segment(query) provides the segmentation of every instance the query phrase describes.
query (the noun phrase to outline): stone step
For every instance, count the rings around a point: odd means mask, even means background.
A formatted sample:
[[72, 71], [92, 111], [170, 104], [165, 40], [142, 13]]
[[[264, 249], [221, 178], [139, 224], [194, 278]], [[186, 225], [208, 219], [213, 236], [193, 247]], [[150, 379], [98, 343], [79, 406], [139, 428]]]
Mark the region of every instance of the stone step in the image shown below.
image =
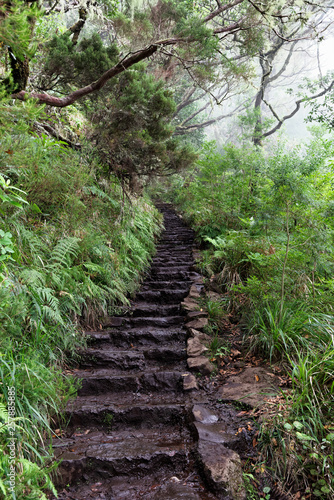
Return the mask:
[[103, 344], [107, 341], [111, 341], [113, 346], [120, 348], [130, 349], [133, 347], [157, 345], [165, 345], [170, 342], [175, 342], [179, 341], [185, 343], [186, 339], [186, 331], [182, 327], [175, 326], [167, 328], [156, 328], [152, 327], [140, 328], [122, 328], [106, 330], [103, 335], [99, 332], [85, 332], [92, 345], [97, 346]]
[[173, 326], [174, 325], [184, 325], [185, 319], [183, 315], [174, 316], [154, 317], [147, 316], [147, 317], [142, 316], [140, 317], [135, 317], [129, 318], [129, 323], [134, 327], [151, 326], [155, 326], [160, 328]]
[[66, 408], [64, 417], [69, 421], [70, 426], [67, 430], [67, 434], [81, 433], [73, 428], [79, 427], [84, 435], [84, 429], [91, 428], [101, 428], [105, 427], [114, 430], [112, 431], [125, 430], [131, 431], [130, 427], [145, 429], [146, 428], [161, 427], [161, 425], [175, 425], [178, 427], [185, 424], [186, 417], [190, 412], [191, 407], [183, 396], [174, 393], [170, 393], [159, 395], [151, 394], [147, 395], [127, 394], [118, 393], [109, 395], [107, 394], [79, 397], [74, 401], [69, 403]]
[[64, 438], [54, 442], [55, 459], [62, 461], [59, 470], [60, 475], [57, 486], [65, 485], [72, 482], [82, 481], [89, 475], [90, 480], [95, 480], [113, 478], [120, 476], [126, 481], [127, 476], [134, 475], [138, 478], [146, 476], [158, 470], [171, 471], [175, 474], [179, 473], [186, 467], [189, 453], [186, 446], [185, 436], [173, 428], [166, 427], [163, 433], [159, 430], [152, 429], [127, 431], [106, 433], [97, 431], [81, 436], [74, 436], [70, 438]]
[[[167, 290], [159, 289], [149, 290], [138, 292], [136, 296], [137, 299], [158, 304], [178, 304], [188, 295], [189, 291], [188, 285], [186, 288]], [[160, 283], [156, 282], [156, 286]]]
[[[161, 328], [184, 324], [185, 320], [184, 315], [180, 308], [180, 311], [178, 315], [164, 316], [141, 316], [135, 317], [131, 316], [127, 317], [117, 317], [118, 322], [120, 327], [124, 330], [130, 328], [155, 326], [156, 327]], [[112, 318], [112, 323], [108, 323], [104, 326], [113, 326], [114, 318]]]
[[[69, 493], [65, 490], [58, 493], [57, 500], [76, 500], [80, 499], [87, 500], [178, 500], [217, 500], [217, 497], [207, 492], [203, 498], [204, 487], [199, 480], [198, 476], [192, 478], [191, 484], [187, 484], [187, 480], [192, 471], [189, 467], [176, 475], [171, 471], [154, 471], [153, 475], [147, 475], [143, 478], [139, 478], [131, 476], [125, 478], [121, 476], [107, 479], [102, 479], [91, 481], [86, 480], [82, 483], [76, 484], [69, 488]], [[55, 500], [54, 496], [51, 500]]]
[[190, 269], [186, 270], [175, 270], [172, 268], [166, 268], [164, 269], [160, 268], [158, 269], [152, 269], [148, 275], [152, 279], [165, 281], [168, 280], [184, 280], [189, 281], [190, 279], [190, 274], [191, 270]]
[[91, 347], [81, 352], [80, 367], [104, 366], [110, 369], [127, 370], [142, 370], [150, 365], [154, 365], [159, 362], [165, 365], [174, 364], [186, 358], [186, 349], [184, 343], [177, 343], [160, 346], [139, 347], [134, 347], [130, 350], [122, 350], [113, 346], [110, 342], [98, 345], [98, 348]]
[[180, 371], [170, 371], [154, 369], [153, 371], [146, 370], [142, 372], [128, 373], [115, 373], [115, 371], [108, 369], [98, 369], [87, 370], [75, 370], [74, 374], [76, 378], [81, 379], [81, 387], [77, 394], [81, 396], [99, 394], [105, 394], [109, 392], [124, 392], [127, 390], [134, 393], [142, 391], [146, 392], [163, 391], [169, 392], [173, 391], [177, 392], [182, 390], [183, 386], [182, 381], [182, 374], [186, 370]]
[[151, 281], [148, 279], [143, 282], [141, 289], [143, 291], [155, 290], [162, 291], [168, 291], [177, 289], [188, 293], [189, 292], [192, 281]]
[[132, 313], [132, 317], [151, 316], [151, 317], [162, 316], [167, 316], [182, 315], [182, 311], [181, 307], [179, 303], [171, 305], [167, 305], [155, 304], [144, 302], [135, 301], [132, 305], [131, 311]]
[[193, 265], [192, 265], [188, 263], [187, 264], [181, 265], [163, 266], [159, 264], [153, 264], [150, 269], [150, 274], [151, 276], [157, 274], [157, 275], [164, 274], [168, 273], [166, 274], [172, 273], [173, 277], [175, 273], [181, 273], [188, 272], [192, 270], [193, 270]]
[[166, 256], [166, 257], [153, 258], [152, 263], [155, 266], [165, 267], [172, 266], [178, 266], [182, 265], [187, 266], [194, 266], [194, 262], [191, 258], [182, 260], [175, 258]]

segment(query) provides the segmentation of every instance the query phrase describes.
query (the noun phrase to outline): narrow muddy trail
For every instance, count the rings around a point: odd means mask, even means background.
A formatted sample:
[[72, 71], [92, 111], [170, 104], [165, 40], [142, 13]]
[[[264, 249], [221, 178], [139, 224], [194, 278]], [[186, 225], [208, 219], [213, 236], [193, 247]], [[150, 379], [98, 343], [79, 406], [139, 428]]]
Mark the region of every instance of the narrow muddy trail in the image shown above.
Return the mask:
[[[56, 458], [62, 460], [58, 484], [59, 499], [156, 500], [200, 500], [231, 499], [230, 495], [213, 494], [200, 476], [203, 466], [198, 456], [198, 435], [203, 431], [194, 425], [194, 407], [201, 408], [201, 404], [207, 403], [208, 396], [204, 390], [184, 391], [184, 379], [188, 369], [187, 365], [185, 315], [181, 308], [181, 302], [188, 294], [191, 284], [200, 283], [200, 276], [194, 271], [193, 252], [193, 233], [168, 205], [158, 205], [164, 216], [165, 230], [162, 235], [150, 270], [126, 317], [112, 318], [102, 331], [89, 333], [91, 342], [82, 359], [80, 368], [75, 374], [83, 380], [77, 399], [67, 407], [66, 416], [69, 421], [66, 435], [54, 442]], [[208, 413], [209, 424], [219, 420]], [[212, 443], [213, 451], [222, 441]], [[217, 434], [221, 440], [222, 430], [218, 428]], [[229, 434], [235, 440], [235, 434], [231, 430]], [[230, 425], [225, 422], [224, 430]]]

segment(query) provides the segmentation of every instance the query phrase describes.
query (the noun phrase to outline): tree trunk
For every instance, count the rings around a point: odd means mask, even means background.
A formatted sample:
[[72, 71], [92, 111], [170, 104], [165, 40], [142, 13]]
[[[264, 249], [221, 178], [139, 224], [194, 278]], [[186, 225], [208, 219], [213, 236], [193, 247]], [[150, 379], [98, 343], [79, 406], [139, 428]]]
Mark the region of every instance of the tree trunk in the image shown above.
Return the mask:
[[17, 58], [10, 48], [8, 49], [11, 68], [11, 74], [13, 81], [12, 85], [15, 92], [24, 91], [27, 85], [29, 74], [29, 61], [26, 55], [23, 60]]

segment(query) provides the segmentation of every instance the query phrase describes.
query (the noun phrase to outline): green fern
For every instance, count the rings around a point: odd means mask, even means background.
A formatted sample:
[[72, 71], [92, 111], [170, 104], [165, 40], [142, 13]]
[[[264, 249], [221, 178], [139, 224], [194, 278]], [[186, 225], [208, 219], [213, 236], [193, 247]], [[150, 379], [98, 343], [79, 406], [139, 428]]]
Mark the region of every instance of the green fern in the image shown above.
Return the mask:
[[90, 193], [99, 197], [100, 199], [108, 201], [113, 208], [115, 209], [119, 209], [119, 202], [113, 199], [106, 193], [96, 186], [92, 185], [93, 186], [84, 186], [83, 190], [86, 194]]
[[50, 259], [52, 267], [69, 267], [71, 263], [73, 258], [77, 257], [79, 250], [79, 243], [80, 239], [75, 237], [68, 237], [59, 241], [53, 249], [51, 253]]

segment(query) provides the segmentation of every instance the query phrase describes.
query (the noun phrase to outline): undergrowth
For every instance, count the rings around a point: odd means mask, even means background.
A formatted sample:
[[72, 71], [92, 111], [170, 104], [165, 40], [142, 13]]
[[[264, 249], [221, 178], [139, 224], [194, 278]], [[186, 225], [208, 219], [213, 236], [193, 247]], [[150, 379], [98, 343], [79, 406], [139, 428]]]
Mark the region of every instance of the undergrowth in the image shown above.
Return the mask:
[[[281, 493], [289, 498], [320, 498], [326, 500], [334, 498], [334, 480], [333, 457], [334, 430], [332, 414], [334, 406], [334, 290], [332, 275], [334, 271], [333, 248], [333, 171], [332, 166], [333, 142], [318, 135], [309, 144], [289, 151], [283, 141], [268, 151], [248, 145], [239, 148], [231, 144], [218, 153], [214, 143], [206, 144], [196, 168], [186, 176], [179, 175], [159, 188], [161, 196], [176, 203], [196, 232], [203, 248], [200, 266], [210, 288], [221, 293], [226, 300], [225, 310], [241, 323], [245, 333], [245, 346], [252, 353], [267, 359], [272, 363], [280, 363], [291, 379], [292, 388], [283, 395], [281, 407], [262, 423], [259, 438], [259, 461], [272, 479]], [[218, 350], [220, 329], [215, 326], [212, 353]], [[219, 302], [210, 305], [212, 318], [221, 313]]]
[[[135, 291], [154, 251], [154, 240], [160, 230], [161, 217], [146, 197], [125, 196], [119, 181], [105, 172], [90, 150], [83, 147], [81, 151], [71, 150], [63, 143], [35, 133], [28, 127], [42, 112], [29, 103], [16, 106], [2, 100], [0, 136], [1, 147], [0, 182], [0, 488], [0, 497], [30, 500], [46, 498], [45, 491], [53, 488], [49, 478], [52, 454], [51, 446], [46, 448], [46, 439], [51, 437], [52, 420], [62, 411], [69, 397], [75, 394], [78, 385], [62, 371], [75, 360], [77, 349], [85, 345], [84, 329], [99, 327], [118, 305], [127, 305], [129, 298]], [[15, 458], [13, 464], [9, 446], [11, 438], [15, 439]], [[11, 467], [15, 469], [15, 489], [11, 490], [10, 477]], [[8, 432], [11, 425], [15, 427], [13, 436]]]

